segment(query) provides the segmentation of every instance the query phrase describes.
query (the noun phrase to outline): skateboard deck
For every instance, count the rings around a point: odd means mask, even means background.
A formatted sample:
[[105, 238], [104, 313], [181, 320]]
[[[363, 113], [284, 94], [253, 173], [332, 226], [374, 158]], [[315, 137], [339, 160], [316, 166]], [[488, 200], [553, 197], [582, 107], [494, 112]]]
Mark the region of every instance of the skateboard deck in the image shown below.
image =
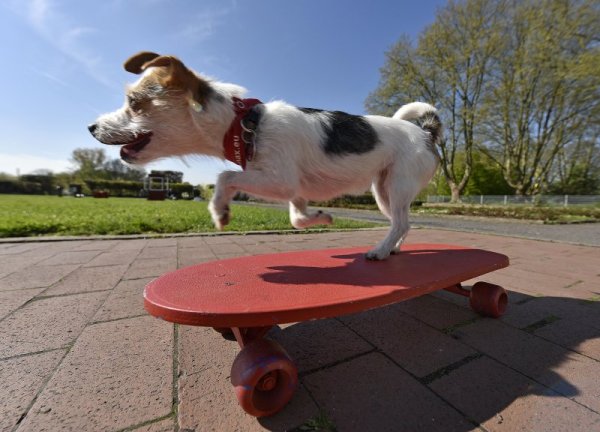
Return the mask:
[[498, 317], [503, 313], [507, 303], [507, 295], [502, 287], [478, 281], [470, 290], [463, 289], [460, 283], [507, 266], [510, 260], [504, 255], [479, 249], [437, 244], [403, 245], [401, 252], [383, 261], [368, 261], [365, 257], [367, 247], [302, 251], [236, 258], [209, 262], [185, 268], [164, 275], [146, 285], [144, 293], [144, 306], [152, 315], [175, 323], [213, 327], [226, 337], [234, 336], [242, 348], [232, 365], [231, 378], [239, 403], [246, 412], [257, 417], [268, 416], [280, 411], [292, 398], [298, 383], [297, 369], [290, 357], [279, 344], [263, 337], [273, 325], [344, 315], [387, 305], [443, 289], [469, 297], [472, 308], [483, 315]]
[[331, 249], [272, 254], [221, 260], [184, 268], [162, 276], [147, 285], [144, 295], [146, 309], [153, 315], [175, 323], [215, 327], [246, 327], [263, 326], [337, 316], [365, 310], [405, 300], [434, 291], [451, 287], [459, 283], [507, 266], [508, 258], [504, 255], [484, 250], [447, 245], [427, 244], [404, 245], [402, 252], [383, 261], [367, 261], [364, 255], [368, 248]]

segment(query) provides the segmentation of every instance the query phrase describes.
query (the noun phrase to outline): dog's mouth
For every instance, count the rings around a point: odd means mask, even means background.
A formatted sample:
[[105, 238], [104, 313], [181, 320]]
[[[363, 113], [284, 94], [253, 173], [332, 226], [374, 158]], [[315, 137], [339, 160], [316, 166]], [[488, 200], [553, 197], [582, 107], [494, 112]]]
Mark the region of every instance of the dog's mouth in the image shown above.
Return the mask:
[[146, 133], [142, 133], [136, 136], [136, 138], [132, 141], [123, 145], [120, 150], [120, 157], [127, 162], [134, 160], [141, 151], [151, 142], [152, 132], [148, 132]]

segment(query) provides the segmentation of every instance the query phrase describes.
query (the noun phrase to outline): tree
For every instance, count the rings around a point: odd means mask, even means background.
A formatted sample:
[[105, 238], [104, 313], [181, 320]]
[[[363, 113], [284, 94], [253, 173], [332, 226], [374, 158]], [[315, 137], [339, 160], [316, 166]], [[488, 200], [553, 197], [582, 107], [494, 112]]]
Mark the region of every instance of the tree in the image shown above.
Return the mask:
[[73, 150], [71, 160], [76, 166], [75, 172], [82, 180], [102, 177], [101, 171], [102, 171], [107, 160], [107, 159], [104, 149], [96, 149], [78, 148]]
[[501, 167], [506, 181], [519, 195], [542, 193], [556, 163], [563, 182], [578, 164], [566, 163], [568, 155], [587, 154], [582, 148], [582, 133], [600, 116], [600, 51], [598, 46], [600, 25], [599, 5], [593, 0], [564, 0], [514, 1], [504, 16], [501, 48], [495, 57], [493, 73], [488, 77], [494, 90], [488, 94], [486, 102], [487, 114], [485, 121], [488, 141], [481, 149]]
[[595, 194], [600, 192], [600, 123], [596, 128], [584, 129], [578, 138], [563, 148], [558, 154], [553, 169], [550, 174], [548, 189], [550, 193], [561, 194]]
[[119, 159], [111, 159], [104, 163], [103, 169], [108, 179], [117, 180], [143, 181], [146, 176], [146, 172], [144, 169], [136, 167], [133, 168], [126, 165]]
[[120, 180], [141, 181], [145, 178], [146, 174], [145, 170], [138, 168], [131, 168], [118, 159], [108, 159], [103, 148], [95, 149], [78, 148], [73, 151], [71, 161], [77, 166], [73, 174], [81, 180], [96, 180], [100, 179], [107, 180]]
[[182, 183], [183, 181], [183, 173], [178, 171], [161, 171], [153, 170], [150, 172], [150, 176], [162, 177], [163, 178], [168, 179], [169, 183]]
[[[479, 0], [468, 0], [461, 3], [451, 2], [437, 13], [435, 22], [422, 33], [415, 48], [408, 37], [402, 37], [396, 45], [386, 54], [387, 60], [381, 71], [381, 80], [378, 88], [369, 97], [366, 104], [369, 111], [389, 115], [402, 104], [415, 99], [422, 99], [432, 103], [440, 109], [440, 114], [447, 132], [440, 145], [441, 167], [450, 188], [453, 202], [458, 201], [472, 173], [476, 126], [481, 116], [481, 103], [487, 90], [486, 80], [492, 60], [498, 49], [500, 36], [498, 22], [505, 6], [505, 1]], [[464, 169], [459, 170], [456, 163], [458, 153], [465, 154]]]

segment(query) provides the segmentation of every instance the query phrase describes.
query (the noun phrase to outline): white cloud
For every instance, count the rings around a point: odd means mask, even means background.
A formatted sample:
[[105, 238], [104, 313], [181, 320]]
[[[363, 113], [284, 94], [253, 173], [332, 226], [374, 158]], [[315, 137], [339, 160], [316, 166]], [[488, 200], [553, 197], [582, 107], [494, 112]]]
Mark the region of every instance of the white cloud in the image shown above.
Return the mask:
[[98, 66], [102, 63], [102, 58], [85, 44], [85, 37], [96, 32], [94, 28], [79, 25], [72, 22], [68, 15], [61, 10], [57, 2], [49, 0], [30, 0], [26, 1], [13, 1], [10, 8], [27, 21], [40, 37], [53, 46], [64, 55], [77, 63], [95, 80], [108, 87], [114, 87], [114, 83], [102, 73]]
[[33, 72], [54, 82], [64, 87], [69, 87], [69, 84], [65, 81], [55, 75], [52, 74], [44, 71], [40, 71], [32, 69], [31, 69]]
[[183, 25], [182, 29], [172, 34], [170, 37], [179, 41], [183, 40], [189, 43], [195, 44], [203, 42], [213, 36], [216, 32], [217, 28], [225, 24], [225, 19], [233, 10], [237, 6], [232, 2], [229, 6], [218, 9], [207, 9], [195, 14], [191, 17], [191, 21]]
[[61, 172], [68, 171], [73, 168], [72, 164], [69, 161], [65, 160], [49, 158], [24, 154], [4, 154], [0, 153], [0, 172], [3, 172], [14, 175], [18, 173], [21, 174], [27, 174], [37, 170], [44, 169], [50, 170], [54, 172]]

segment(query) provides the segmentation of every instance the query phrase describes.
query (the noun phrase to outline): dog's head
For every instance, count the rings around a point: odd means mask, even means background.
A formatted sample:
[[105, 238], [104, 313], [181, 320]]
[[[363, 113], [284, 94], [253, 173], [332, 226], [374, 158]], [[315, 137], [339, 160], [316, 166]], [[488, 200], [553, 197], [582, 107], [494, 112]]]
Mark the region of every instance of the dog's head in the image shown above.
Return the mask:
[[121, 145], [120, 155], [123, 160], [130, 163], [144, 163], [167, 156], [178, 156], [194, 152], [191, 147], [198, 119], [209, 99], [217, 97], [209, 82], [188, 69], [179, 59], [150, 52], [141, 52], [128, 59], [124, 64], [125, 70], [142, 76], [133, 84], [127, 87], [125, 104], [116, 111], [101, 116], [87, 128], [97, 140], [107, 145]]

